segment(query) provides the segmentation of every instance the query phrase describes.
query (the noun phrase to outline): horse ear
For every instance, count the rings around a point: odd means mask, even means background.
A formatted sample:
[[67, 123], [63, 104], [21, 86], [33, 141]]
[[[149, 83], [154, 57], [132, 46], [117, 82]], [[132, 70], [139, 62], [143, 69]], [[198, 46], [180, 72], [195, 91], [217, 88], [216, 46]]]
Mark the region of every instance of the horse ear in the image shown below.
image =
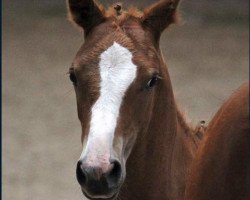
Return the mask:
[[104, 9], [100, 6], [96, 4], [93, 0], [68, 0], [68, 5], [69, 15], [72, 20], [78, 25], [84, 29], [86, 35], [92, 28], [105, 21], [104, 13]]
[[150, 30], [153, 34], [156, 40], [158, 41], [162, 32], [171, 24], [176, 22], [177, 20], [177, 8], [180, 0], [162, 0], [158, 2], [149, 7], [144, 10], [144, 15], [142, 20], [143, 27], [144, 27]]

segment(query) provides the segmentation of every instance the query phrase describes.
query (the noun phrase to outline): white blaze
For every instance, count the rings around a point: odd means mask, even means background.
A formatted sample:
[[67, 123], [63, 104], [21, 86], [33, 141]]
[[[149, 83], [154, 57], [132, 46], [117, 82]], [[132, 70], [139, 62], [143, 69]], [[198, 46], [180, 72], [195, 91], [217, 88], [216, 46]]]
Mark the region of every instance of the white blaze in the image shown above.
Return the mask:
[[117, 124], [117, 120], [119, 115], [119, 112], [124, 95], [131, 84], [134, 80], [136, 76], [137, 67], [133, 64], [132, 59], [132, 53], [127, 49], [115, 42], [114, 44], [101, 54], [99, 63], [101, 80], [100, 85], [100, 95], [98, 99], [92, 108], [91, 113], [90, 129], [86, 146], [84, 145], [82, 154], [80, 160], [87, 155], [87, 161], [90, 165], [94, 165], [99, 163], [108, 164], [110, 156], [112, 153], [112, 149], [115, 129]]

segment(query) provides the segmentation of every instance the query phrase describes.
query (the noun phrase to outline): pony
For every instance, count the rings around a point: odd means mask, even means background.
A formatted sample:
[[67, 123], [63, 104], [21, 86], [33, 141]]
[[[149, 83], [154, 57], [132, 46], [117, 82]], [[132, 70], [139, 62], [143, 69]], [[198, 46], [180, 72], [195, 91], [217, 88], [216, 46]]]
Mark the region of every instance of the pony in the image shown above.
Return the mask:
[[152, 200], [159, 199], [184, 199], [186, 185], [192, 161], [205, 131], [201, 128], [195, 129], [187, 123], [175, 102], [168, 70], [159, 46], [161, 34], [167, 27], [179, 21], [178, 8], [179, 0], [162, 0], [148, 7], [143, 12], [132, 7], [125, 11], [121, 4], [117, 4], [106, 10], [103, 6], [92, 0], [68, 0], [68, 12], [71, 20], [84, 31], [84, 42], [78, 51], [69, 70], [70, 79], [73, 83], [76, 95], [78, 114], [82, 130], [81, 140], [83, 149], [76, 168], [76, 175], [82, 191], [85, 196], [90, 199]]

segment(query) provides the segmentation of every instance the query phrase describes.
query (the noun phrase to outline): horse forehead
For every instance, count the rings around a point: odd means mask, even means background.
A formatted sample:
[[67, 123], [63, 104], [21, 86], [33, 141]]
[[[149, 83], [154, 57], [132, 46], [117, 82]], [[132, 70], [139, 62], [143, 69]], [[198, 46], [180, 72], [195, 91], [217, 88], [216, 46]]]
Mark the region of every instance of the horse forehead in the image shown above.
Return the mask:
[[136, 75], [137, 66], [133, 63], [133, 55], [131, 51], [127, 48], [116, 42], [114, 42], [111, 46], [106, 49], [102, 54], [101, 52], [99, 66], [101, 81], [101, 88], [105, 87], [106, 88], [108, 84], [110, 90], [111, 88], [116, 89], [113, 91], [105, 91], [109, 93], [121, 92], [119, 93], [124, 92], [134, 79]]
[[113, 46], [108, 47], [105, 51], [101, 53], [100, 58], [100, 65], [102, 65], [102, 67], [106, 67], [110, 69], [116, 68], [114, 69], [119, 70], [119, 67], [125, 66], [128, 61], [130, 61], [131, 62], [133, 57], [132, 52], [127, 48], [116, 42], [115, 42], [111, 45]]
[[[106, 49], [100, 56], [99, 71], [100, 69], [100, 82], [99, 87], [100, 95], [96, 102], [92, 108], [92, 114], [97, 113], [92, 116], [94, 120], [95, 116], [99, 117], [105, 113], [105, 115], [109, 113], [111, 115], [105, 119], [108, 120], [113, 121], [113, 123], [116, 123], [116, 118], [118, 117], [121, 104], [124, 96], [129, 87], [132, 83], [136, 77], [137, 70], [137, 66], [132, 62], [132, 53], [126, 48], [114, 41], [113, 45]], [[105, 128], [102, 129], [105, 130]]]

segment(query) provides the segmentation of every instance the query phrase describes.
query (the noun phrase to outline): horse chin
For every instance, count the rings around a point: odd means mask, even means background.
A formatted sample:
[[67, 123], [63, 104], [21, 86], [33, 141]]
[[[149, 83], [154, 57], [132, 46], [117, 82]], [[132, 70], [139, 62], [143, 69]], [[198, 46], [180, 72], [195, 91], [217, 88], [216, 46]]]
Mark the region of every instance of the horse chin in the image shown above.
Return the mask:
[[89, 199], [90, 200], [116, 200], [117, 196], [118, 198], [119, 191], [115, 192], [114, 194], [105, 196], [106, 195], [98, 196], [94, 196], [87, 194], [82, 188], [82, 191], [85, 197]]

